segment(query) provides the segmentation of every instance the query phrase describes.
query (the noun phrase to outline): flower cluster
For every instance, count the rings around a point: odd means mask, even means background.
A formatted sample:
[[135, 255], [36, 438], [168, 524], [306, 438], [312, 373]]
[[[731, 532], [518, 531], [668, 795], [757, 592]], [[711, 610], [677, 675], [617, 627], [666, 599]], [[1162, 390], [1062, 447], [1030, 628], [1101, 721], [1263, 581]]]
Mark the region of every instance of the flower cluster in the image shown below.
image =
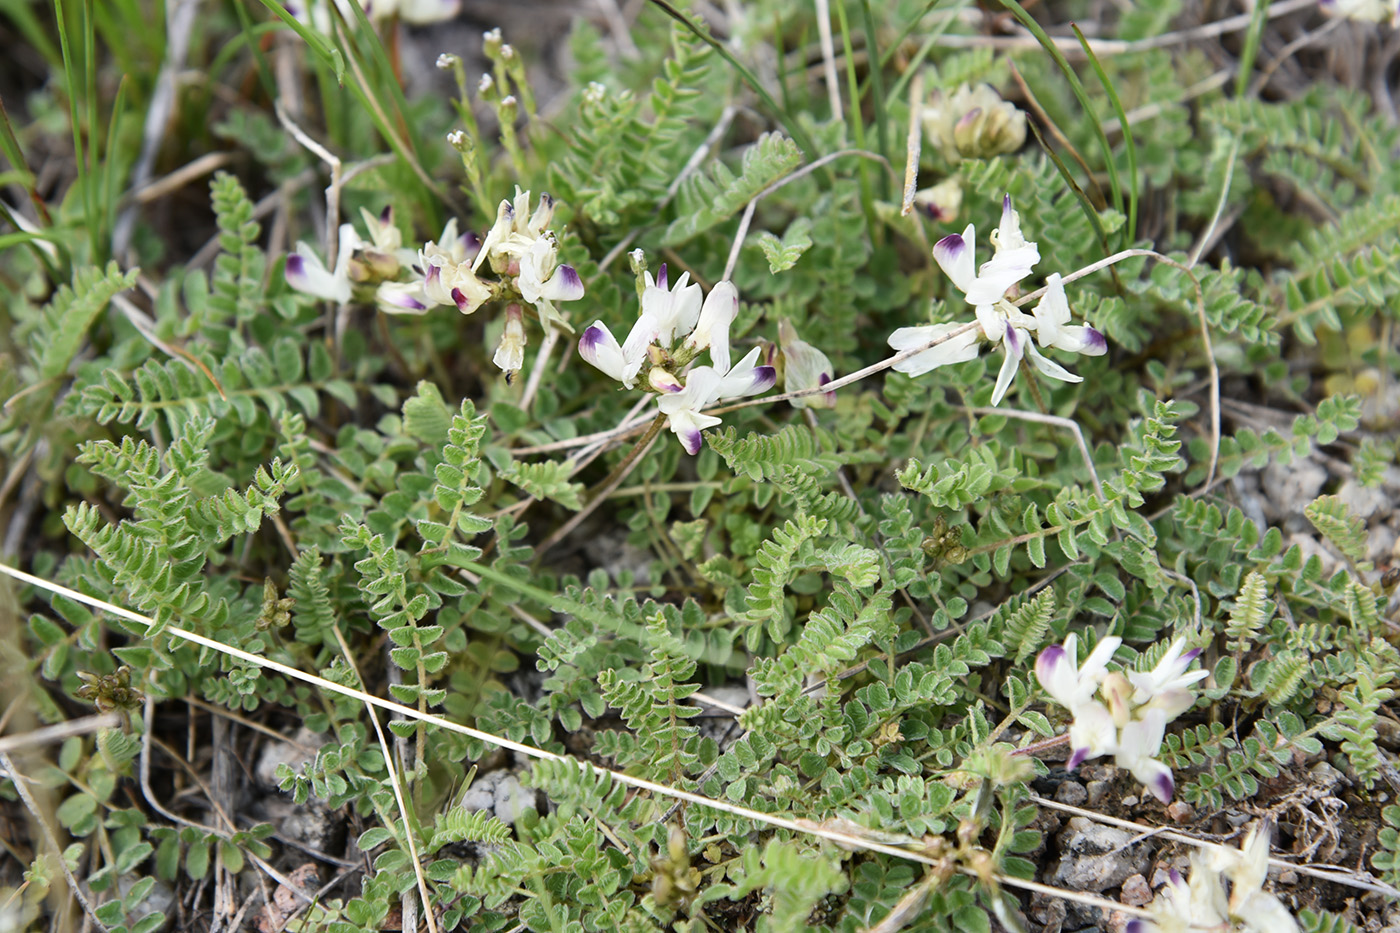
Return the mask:
[[[1108, 350], [1104, 336], [1089, 325], [1072, 325], [1069, 306], [1059, 273], [1048, 276], [1045, 294], [1029, 316], [1005, 298], [1008, 291], [1028, 275], [1040, 258], [1036, 243], [1025, 239], [1009, 194], [1004, 198], [1001, 225], [991, 234], [994, 256], [977, 270], [975, 264], [975, 225], [969, 224], [961, 235], [955, 234], [943, 238], [933, 247], [934, 259], [974, 308], [979, 328], [958, 334], [893, 366], [896, 370], [916, 377], [939, 366], [971, 360], [978, 356], [980, 339], [1003, 346], [1004, 359], [992, 397], [992, 405], [1000, 404], [1024, 356], [1042, 374], [1065, 382], [1079, 382], [1083, 379], [1042, 355], [1030, 338], [1033, 331], [1040, 345], [1092, 356], [1102, 355]], [[896, 351], [911, 350], [959, 330], [962, 324], [948, 323], [896, 329], [887, 342]]]
[[[358, 0], [366, 16], [377, 23], [386, 21], [395, 16], [407, 23], [419, 25], [453, 19], [461, 10], [460, 0]], [[294, 0], [285, 4], [288, 12], [300, 21], [325, 35], [332, 35], [330, 0]], [[332, 0], [346, 22], [353, 24], [357, 20], [350, 0]]]
[[938, 92], [933, 103], [923, 110], [922, 119], [925, 133], [949, 163], [955, 164], [964, 159], [980, 159], [1017, 151], [1025, 142], [1027, 131], [1026, 113], [1000, 97], [994, 88], [986, 84], [971, 85], [964, 83], [948, 96]]
[[[495, 221], [484, 240], [469, 232], [459, 234], [455, 218], [448, 222], [440, 238], [416, 251], [405, 249], [390, 208], [378, 217], [362, 211], [368, 238], [361, 238], [351, 223], [340, 226], [336, 266], [330, 271], [305, 243], [299, 243], [286, 262], [286, 280], [297, 290], [340, 303], [350, 302], [357, 289], [364, 298], [372, 297], [379, 309], [392, 314], [423, 314], [436, 307], [449, 306], [469, 315], [491, 300], [506, 300], [506, 325], [493, 361], [509, 375], [522, 368], [525, 342], [522, 303], [533, 305], [542, 325], [570, 329], [555, 303], [582, 298], [585, 288], [576, 270], [559, 261], [557, 240], [549, 229], [555, 203], [546, 193], [530, 211], [530, 192], [517, 189], [514, 201], [501, 201]], [[483, 265], [496, 277], [482, 277]]]
[[1346, 18], [1363, 22], [1388, 23], [1393, 27], [1400, 27], [1400, 0], [1319, 0], [1319, 8], [1329, 16]]
[[[728, 331], [739, 309], [738, 290], [728, 280], [717, 283], [702, 301], [700, 285], [690, 283], [686, 272], [670, 287], [664, 263], [653, 281], [650, 272], [642, 271], [641, 313], [624, 341], [620, 344], [605, 324], [597, 320], [580, 336], [579, 353], [586, 361], [630, 389], [639, 382], [659, 395], [658, 406], [685, 449], [693, 455], [700, 450], [703, 430], [721, 423], [718, 417], [702, 414], [703, 409], [720, 401], [757, 394], [773, 387], [776, 377], [773, 366], [757, 364], [761, 350], [758, 346], [732, 367]], [[704, 350], [708, 350], [712, 365], [687, 366]], [[633, 253], [633, 263], [640, 269], [640, 250]]]
[[1153, 669], [1145, 672], [1109, 673], [1107, 665], [1123, 640], [1113, 636], [1102, 638], [1081, 666], [1077, 661], [1077, 636], [1071, 633], [1062, 645], [1052, 645], [1038, 655], [1035, 671], [1042, 688], [1058, 703], [1068, 709], [1074, 719], [1069, 731], [1072, 752], [1066, 768], [1072, 769], [1089, 759], [1112, 753], [1118, 766], [1128, 770], [1165, 804], [1174, 793], [1174, 779], [1170, 768], [1155, 757], [1162, 744], [1166, 724], [1190, 708], [1196, 699], [1189, 687], [1207, 675], [1206, 670], [1187, 671], [1200, 654], [1199, 649], [1185, 651], [1184, 639], [1175, 640]]
[[[1173, 869], [1168, 883], [1151, 905], [1152, 921], [1134, 920], [1126, 926], [1126, 933], [1184, 933], [1192, 929], [1227, 929], [1249, 933], [1298, 933], [1298, 923], [1278, 898], [1261, 890], [1267, 874], [1271, 827], [1269, 821], [1262, 821], [1251, 828], [1240, 850], [1219, 847], [1192, 856], [1189, 882]], [[1228, 895], [1221, 875], [1229, 884]]]

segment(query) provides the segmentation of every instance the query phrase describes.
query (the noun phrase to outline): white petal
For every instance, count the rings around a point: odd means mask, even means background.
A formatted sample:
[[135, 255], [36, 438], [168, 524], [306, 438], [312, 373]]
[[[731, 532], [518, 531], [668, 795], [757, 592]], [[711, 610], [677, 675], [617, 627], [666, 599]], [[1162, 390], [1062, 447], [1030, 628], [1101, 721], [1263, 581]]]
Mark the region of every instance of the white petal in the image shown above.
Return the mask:
[[1028, 333], [1013, 327], [1008, 327], [1002, 341], [1005, 354], [991, 400], [992, 406], [999, 405], [1016, 373], [1026, 345], [1029, 341]]
[[582, 358], [614, 379], [626, 383], [626, 362], [623, 350], [619, 345], [607, 326], [600, 321], [596, 321], [582, 333], [579, 342], [579, 353]]
[[894, 370], [913, 376], [919, 376], [940, 366], [967, 361], [975, 358], [979, 351], [979, 338], [975, 328], [952, 337], [946, 336], [966, 325], [954, 323], [901, 328], [892, 333], [888, 340], [889, 345], [896, 350], [902, 352], [924, 346], [940, 337], [945, 339], [926, 350], [893, 365]]
[[709, 349], [712, 363], [719, 372], [728, 372], [730, 368], [730, 350], [728, 336], [730, 327], [738, 312], [739, 300], [737, 290], [731, 281], [723, 280], [715, 285], [705, 300], [694, 329], [685, 342], [685, 347], [696, 350]]
[[716, 395], [716, 400], [751, 396], [768, 390], [776, 383], [776, 373], [774, 367], [756, 365], [762, 348], [755, 347], [723, 377]]
[[562, 264], [557, 267], [554, 275], [541, 287], [540, 294], [545, 300], [558, 301], [576, 300], [584, 296], [584, 286], [579, 275], [573, 267], [566, 264]]
[[1074, 383], [1083, 382], [1082, 377], [1072, 373], [1053, 361], [1041, 355], [1027, 334], [1025, 342], [1031, 363], [1038, 371], [1049, 377], [1062, 381]]
[[934, 259], [956, 287], [965, 293], [975, 284], [975, 225], [969, 224], [961, 235], [952, 234], [939, 240], [933, 248]]

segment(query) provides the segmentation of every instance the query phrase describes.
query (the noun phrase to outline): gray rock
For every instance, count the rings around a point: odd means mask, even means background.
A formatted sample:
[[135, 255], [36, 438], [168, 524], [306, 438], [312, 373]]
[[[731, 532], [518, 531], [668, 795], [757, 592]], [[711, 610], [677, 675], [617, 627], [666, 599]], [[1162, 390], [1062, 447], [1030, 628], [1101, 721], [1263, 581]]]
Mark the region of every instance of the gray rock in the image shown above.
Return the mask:
[[1364, 519], [1368, 519], [1379, 511], [1386, 508], [1390, 500], [1390, 496], [1385, 487], [1394, 484], [1390, 475], [1394, 471], [1400, 478], [1400, 470], [1393, 466], [1386, 468], [1386, 473], [1382, 485], [1375, 488], [1368, 488], [1361, 485], [1354, 479], [1347, 479], [1337, 491], [1337, 497], [1356, 515]]
[[1072, 806], [1082, 806], [1088, 799], [1089, 795], [1085, 787], [1076, 781], [1069, 780], [1062, 782], [1055, 790], [1055, 801]]
[[1142, 874], [1135, 873], [1123, 881], [1120, 899], [1122, 903], [1132, 906], [1146, 906], [1153, 898], [1152, 890]]
[[1264, 509], [1273, 511], [1276, 517], [1302, 512], [1303, 507], [1315, 499], [1328, 479], [1328, 471], [1324, 465], [1311, 458], [1306, 458], [1284, 466], [1274, 461], [1263, 472], [1261, 478], [1265, 498]]
[[303, 727], [289, 741], [269, 743], [265, 746], [255, 765], [253, 773], [255, 780], [266, 788], [273, 789], [280, 785], [276, 774], [279, 765], [286, 764], [295, 773], [301, 773], [305, 766], [313, 761], [317, 752], [325, 742], [324, 737]]
[[1235, 500], [1246, 516], [1254, 523], [1261, 534], [1265, 533], [1269, 526], [1264, 499], [1260, 493], [1258, 473], [1242, 473], [1231, 479], [1231, 485]]
[[285, 795], [269, 795], [254, 805], [254, 811], [260, 813], [261, 818], [275, 827], [279, 836], [316, 852], [328, 852], [338, 849], [346, 819], [339, 813], [328, 809], [323, 802], [315, 798], [309, 798], [306, 804], [298, 805]]
[[1129, 846], [1132, 836], [1124, 830], [1095, 823], [1082, 816], [1070, 820], [1058, 839], [1061, 859], [1054, 871], [1051, 883], [1074, 890], [1101, 892], [1120, 885], [1131, 875], [1146, 872], [1149, 864], [1149, 849], [1143, 842]]
[[500, 820], [508, 825], [514, 823], [526, 809], [535, 805], [534, 793], [524, 788], [513, 772], [503, 769], [477, 776], [470, 787], [464, 792], [458, 805], [469, 811], [489, 810]]
[[1380, 524], [1370, 530], [1367, 547], [1367, 560], [1377, 564], [1383, 564], [1391, 559], [1394, 553], [1397, 542], [1397, 533], [1387, 525]]
[[1086, 787], [1086, 795], [1087, 801], [1090, 807], [1097, 807], [1103, 800], [1106, 796], [1111, 786], [1109, 781], [1105, 780], [1091, 780]]

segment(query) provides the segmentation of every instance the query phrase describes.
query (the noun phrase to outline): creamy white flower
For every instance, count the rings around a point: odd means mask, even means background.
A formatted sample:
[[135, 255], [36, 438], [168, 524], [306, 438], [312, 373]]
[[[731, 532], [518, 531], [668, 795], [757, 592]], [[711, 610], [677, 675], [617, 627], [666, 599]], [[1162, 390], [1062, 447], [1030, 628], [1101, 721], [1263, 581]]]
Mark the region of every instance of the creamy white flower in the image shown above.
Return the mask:
[[[833, 380], [834, 370], [828, 357], [820, 350], [799, 338], [795, 329], [785, 318], [778, 323], [779, 344], [783, 359], [784, 392], [788, 393], [812, 389], [827, 385]], [[836, 404], [835, 392], [826, 392], [790, 400], [790, 404], [796, 408], [833, 408]]]
[[1169, 722], [1194, 705], [1195, 696], [1188, 688], [1210, 674], [1205, 670], [1186, 671], [1188, 667], [1201, 655], [1200, 649], [1185, 651], [1185, 640], [1177, 638], [1152, 670], [1145, 672], [1129, 672], [1127, 676], [1135, 690], [1132, 697], [1132, 702], [1164, 710]]
[[[633, 388], [636, 377], [647, 357], [647, 351], [650, 341], [634, 341], [630, 334], [625, 345], [620, 345], [607, 326], [602, 321], [596, 321], [584, 331], [579, 340], [578, 349], [582, 358], [629, 389]], [[645, 332], [651, 327], [651, 322], [644, 316], [633, 325], [632, 333]]]
[[711, 361], [717, 370], [727, 372], [730, 368], [729, 329], [739, 310], [739, 299], [736, 287], [727, 279], [716, 284], [706, 297], [698, 318], [684, 345], [687, 350], [694, 351], [709, 350]]
[[1037, 658], [1035, 669], [1037, 679], [1046, 692], [1061, 705], [1072, 711], [1086, 705], [1107, 675], [1107, 666], [1117, 648], [1122, 644], [1122, 639], [1116, 636], [1108, 636], [1100, 640], [1081, 666], [1077, 661], [1077, 634], [1071, 632], [1062, 645], [1052, 645], [1043, 650]]
[[1117, 766], [1127, 769], [1155, 796], [1163, 803], [1170, 803], [1174, 790], [1174, 779], [1171, 769], [1155, 757], [1160, 749], [1165, 733], [1166, 717], [1163, 711], [1156, 709], [1148, 709], [1142, 719], [1133, 720], [1123, 727], [1114, 753]]
[[523, 365], [525, 341], [522, 310], [518, 304], [512, 303], [506, 307], [506, 320], [504, 332], [493, 357], [494, 364], [506, 373], [508, 379], [521, 369]]
[[520, 256], [520, 270], [516, 285], [523, 299], [536, 306], [542, 323], [568, 327], [566, 322], [554, 306], [554, 302], [575, 300], [584, 296], [584, 288], [581, 278], [572, 266], [558, 263], [557, 247], [552, 234], [547, 233], [535, 239], [531, 247]]
[[[360, 5], [368, 18], [377, 23], [384, 22], [396, 15], [405, 22], [419, 25], [451, 19], [460, 12], [460, 0], [360, 0]], [[328, 0], [293, 0], [286, 4], [288, 12], [302, 22], [327, 35], [332, 34], [332, 23]], [[353, 24], [357, 18], [349, 0], [334, 0], [342, 17], [349, 23]]]
[[1113, 716], [1103, 704], [1096, 701], [1089, 701], [1073, 709], [1074, 719], [1068, 731], [1071, 747], [1071, 757], [1067, 760], [1065, 768], [1072, 771], [1083, 762], [1116, 751], [1118, 732]]
[[702, 409], [723, 400], [756, 395], [771, 388], [776, 380], [775, 369], [770, 366], [757, 364], [761, 350], [756, 346], [729, 371], [722, 371], [710, 366], [695, 366], [686, 374], [684, 387], [680, 391], [660, 395], [657, 400], [660, 411], [668, 416], [669, 426], [687, 452], [693, 455], [700, 450], [703, 430], [722, 423], [718, 417], [701, 413]]
[[348, 272], [352, 254], [361, 244], [353, 225], [347, 223], [340, 226], [338, 233], [338, 245], [336, 265], [334, 271], [328, 271], [319, 257], [303, 242], [298, 242], [295, 251], [287, 257], [284, 274], [289, 285], [301, 292], [342, 304], [350, 301], [352, 285]]
[[1103, 355], [1107, 350], [1106, 340], [1100, 332], [1087, 325], [1070, 325], [1070, 310], [1059, 273], [1053, 273], [1046, 279], [1046, 292], [1032, 312], [1037, 325], [1037, 339], [1042, 347], [1051, 347], [1091, 356]]
[[1319, 8], [1328, 16], [1348, 18], [1356, 21], [1382, 23], [1387, 22], [1392, 26], [1400, 25], [1400, 0], [1319, 0]]
[[703, 291], [699, 284], [689, 284], [689, 273], [684, 271], [673, 287], [668, 287], [667, 265], [663, 262], [654, 281], [649, 272], [644, 272], [644, 286], [641, 302], [642, 315], [651, 323], [647, 343], [655, 342], [668, 349], [678, 336], [687, 335], [693, 331], [701, 315]]
[[[894, 370], [913, 376], [919, 376], [937, 367], [975, 359], [979, 352], [979, 333], [975, 330], [969, 330], [941, 342], [920, 353], [894, 364]], [[946, 337], [963, 326], [957, 322], [899, 328], [888, 337], [888, 345], [897, 352], [903, 352], [923, 346], [936, 339]]]
[[[1069, 326], [1069, 310], [1059, 275], [1051, 275], [1046, 294], [1030, 316], [1005, 299], [1006, 292], [1025, 278], [1040, 259], [1036, 243], [1026, 240], [1009, 194], [1004, 198], [1001, 224], [991, 234], [995, 255], [978, 269], [975, 254], [975, 226], [969, 224], [962, 233], [941, 238], [932, 251], [936, 262], [972, 306], [983, 338], [1003, 347], [1004, 357], [992, 395], [992, 405], [1000, 404], [1024, 357], [1048, 378], [1077, 383], [1083, 379], [1038, 353], [1030, 334], [1045, 327], [1040, 344], [1097, 356], [1107, 350], [1101, 334], [1086, 326]], [[969, 333], [895, 365], [896, 370], [918, 375], [940, 365], [972, 359], [977, 354], [975, 334]], [[902, 328], [891, 335], [890, 346], [900, 350], [910, 349], [935, 337], [950, 333], [961, 325], [943, 324], [917, 328]]]
[[404, 314], [419, 315], [424, 314], [433, 306], [433, 302], [427, 297], [423, 280], [405, 283], [387, 282], [380, 284], [376, 291], [376, 301], [379, 308], [388, 314]]

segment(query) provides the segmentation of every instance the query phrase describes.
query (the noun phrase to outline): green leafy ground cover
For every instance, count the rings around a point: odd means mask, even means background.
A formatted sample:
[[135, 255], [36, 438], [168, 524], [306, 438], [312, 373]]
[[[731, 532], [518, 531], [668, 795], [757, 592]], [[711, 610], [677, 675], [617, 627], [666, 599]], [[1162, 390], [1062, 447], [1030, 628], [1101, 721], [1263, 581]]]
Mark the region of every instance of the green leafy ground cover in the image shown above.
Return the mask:
[[[0, 513], [9, 578], [3, 599], [0, 927], [154, 932], [254, 926], [261, 930], [1120, 930], [1134, 916], [1166, 921], [1122, 880], [1090, 891], [1056, 882], [1059, 787], [1088, 784], [1080, 815], [1129, 821], [1151, 836], [1150, 888], [1199, 845], [1238, 847], [1255, 821], [1274, 827], [1267, 886], [1303, 930], [1383, 929], [1400, 884], [1396, 583], [1400, 134], [1391, 89], [1396, 32], [1300, 3], [1106, 5], [762, 0], [734, 5], [600, 4], [601, 12], [530, 7], [484, 39], [326, 4], [323, 19], [264, 2], [0, 2]], [[1167, 724], [1154, 758], [1176, 778], [1169, 805], [1114, 750], [1067, 773], [1072, 718], [1046, 694], [1034, 666], [1047, 646], [1121, 639], [1112, 668], [1142, 675], [1176, 643], [1201, 650], [1187, 706]], [[589, 363], [595, 321], [623, 343], [649, 282], [686, 273], [706, 293], [740, 297], [728, 334], [683, 342], [688, 326], [646, 355], [633, 388]], [[973, 223], [978, 260], [1011, 254], [1005, 196], [1039, 251], [1006, 298], [986, 307], [1055, 364], [998, 371], [1014, 338], [994, 334], [933, 256], [933, 244]], [[1073, 328], [1092, 325], [1106, 352], [1052, 350], [1030, 314], [1063, 278]], [[716, 379], [751, 350], [777, 386], [691, 401], [709, 368]], [[890, 369], [895, 330], [961, 360], [915, 374]], [[464, 290], [414, 314], [429, 266]], [[511, 806], [466, 807], [485, 780], [515, 780]], [[484, 239], [481, 264], [454, 253], [449, 222]], [[297, 832], [286, 804], [319, 816], [319, 833]], [[706, 428], [692, 456], [682, 424]]]

